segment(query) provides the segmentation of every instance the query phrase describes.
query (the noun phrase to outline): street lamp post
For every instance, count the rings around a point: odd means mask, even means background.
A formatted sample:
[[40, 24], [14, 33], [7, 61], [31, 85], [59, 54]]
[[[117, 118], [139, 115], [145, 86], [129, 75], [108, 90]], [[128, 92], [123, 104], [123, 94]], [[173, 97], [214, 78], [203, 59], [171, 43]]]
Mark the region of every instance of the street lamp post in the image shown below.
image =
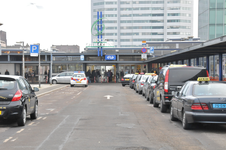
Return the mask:
[[19, 42], [15, 42], [18, 43], [22, 44], [23, 54], [22, 59], [23, 63], [22, 67], [23, 65], [22, 70], [22, 76], [25, 77], [25, 69], [24, 71], [25, 67], [24, 52], [24, 42], [23, 41]]

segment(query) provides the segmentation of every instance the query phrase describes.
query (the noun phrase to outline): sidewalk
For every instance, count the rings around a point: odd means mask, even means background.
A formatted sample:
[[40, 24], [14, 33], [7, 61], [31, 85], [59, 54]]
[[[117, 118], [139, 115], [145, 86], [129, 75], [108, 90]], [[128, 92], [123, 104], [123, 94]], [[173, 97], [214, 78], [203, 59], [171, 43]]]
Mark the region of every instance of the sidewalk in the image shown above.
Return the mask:
[[41, 84], [41, 88], [40, 89], [39, 86], [39, 84], [31, 84], [32, 89], [34, 87], [35, 87], [39, 88], [39, 90], [40, 91], [36, 92], [36, 94], [38, 97], [51, 92], [65, 87], [70, 85], [68, 84], [51, 84], [53, 85], [47, 84]]

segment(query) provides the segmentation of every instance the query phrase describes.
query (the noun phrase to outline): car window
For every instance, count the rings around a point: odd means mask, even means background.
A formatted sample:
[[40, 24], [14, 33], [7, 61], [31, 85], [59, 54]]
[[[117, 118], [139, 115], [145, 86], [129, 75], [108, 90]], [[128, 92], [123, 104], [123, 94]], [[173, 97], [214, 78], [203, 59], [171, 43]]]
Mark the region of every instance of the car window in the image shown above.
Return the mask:
[[142, 80], [146, 80], [147, 76], [144, 76], [143, 74], [142, 79]]
[[74, 74], [73, 77], [85, 77], [84, 74]]
[[186, 84], [182, 92], [181, 96], [185, 97], [188, 89], [189, 88], [189, 84]]
[[67, 73], [67, 76], [73, 76], [74, 73]]
[[28, 90], [23, 80], [21, 79], [17, 80], [19, 81], [18, 84], [19, 84], [19, 88], [22, 90]]
[[123, 77], [126, 78], [124, 77], [130, 78], [134, 75], [132, 74], [127, 74]]
[[27, 87], [28, 90], [31, 94], [32, 90], [32, 89], [28, 82], [24, 79], [22, 79]]
[[216, 83], [213, 83], [209, 84], [198, 84], [194, 85], [193, 90], [193, 95], [198, 96], [204, 96], [208, 95], [217, 96], [226, 96], [225, 87], [226, 89], [226, 84]]
[[66, 73], [60, 73], [59, 76], [66, 76]]
[[145, 81], [146, 82], [148, 82], [149, 77], [147, 77]]
[[0, 90], [10, 90], [15, 88], [15, 82], [17, 81], [9, 81], [2, 79], [0, 79]]

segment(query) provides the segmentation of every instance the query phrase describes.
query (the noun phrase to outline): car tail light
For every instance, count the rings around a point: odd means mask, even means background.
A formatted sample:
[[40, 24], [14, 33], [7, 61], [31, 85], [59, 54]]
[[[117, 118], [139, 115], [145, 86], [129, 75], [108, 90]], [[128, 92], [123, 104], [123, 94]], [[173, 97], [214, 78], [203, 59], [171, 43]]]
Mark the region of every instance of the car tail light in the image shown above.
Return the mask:
[[156, 85], [155, 86], [154, 84], [153, 89], [155, 89]]
[[170, 97], [165, 97], [167, 99]]
[[135, 81], [136, 80], [131, 81], [134, 83]]
[[122, 81], [124, 81], [123, 77], [121, 80]]
[[202, 104], [198, 103], [194, 103], [193, 105], [192, 103], [191, 109], [194, 110], [208, 110], [209, 109], [206, 103], [200, 103]]
[[20, 90], [18, 90], [15, 94], [12, 100], [13, 101], [19, 101], [21, 99], [22, 95], [22, 91]]
[[144, 82], [141, 82], [141, 85], [144, 85]]
[[208, 78], [209, 76], [209, 74], [207, 69], [206, 72]]
[[167, 70], [165, 78], [164, 89], [165, 92], [168, 92], [168, 82], [169, 74], [169, 70]]
[[86, 80], [86, 78], [83, 79]]
[[70, 79], [73, 80], [73, 78]]

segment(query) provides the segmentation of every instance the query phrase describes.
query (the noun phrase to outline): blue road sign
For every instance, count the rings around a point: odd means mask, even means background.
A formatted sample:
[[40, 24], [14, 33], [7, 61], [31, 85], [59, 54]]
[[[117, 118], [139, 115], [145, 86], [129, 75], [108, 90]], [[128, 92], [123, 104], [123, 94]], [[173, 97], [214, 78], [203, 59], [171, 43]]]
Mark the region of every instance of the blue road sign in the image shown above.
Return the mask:
[[154, 47], [150, 47], [150, 54], [154, 54]]
[[147, 51], [148, 50], [144, 47], [141, 49], [142, 53], [146, 53]]
[[39, 45], [30, 45], [30, 56], [32, 56], [37, 57], [39, 53]]
[[83, 61], [84, 61], [84, 55], [80, 55], [80, 60]]
[[105, 60], [116, 60], [116, 55], [105, 55]]

